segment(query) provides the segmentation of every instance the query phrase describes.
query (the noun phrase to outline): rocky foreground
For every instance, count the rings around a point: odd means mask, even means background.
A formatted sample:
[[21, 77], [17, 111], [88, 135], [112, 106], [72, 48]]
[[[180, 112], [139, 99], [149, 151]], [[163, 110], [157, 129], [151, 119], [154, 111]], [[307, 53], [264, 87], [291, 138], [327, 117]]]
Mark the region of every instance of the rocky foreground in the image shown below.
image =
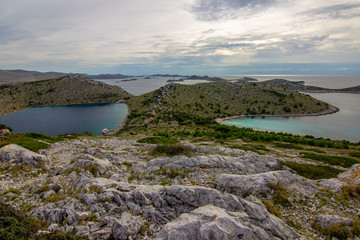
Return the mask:
[[[358, 213], [359, 205], [357, 200], [345, 197], [344, 192], [360, 184], [360, 165], [355, 165], [334, 179], [322, 180], [311, 180], [298, 176], [281, 165], [286, 161], [305, 161], [297, 158], [292, 159], [258, 154], [253, 152], [227, 148], [210, 143], [195, 145], [188, 142], [182, 142], [194, 151], [193, 156], [152, 157], [149, 153], [155, 145], [117, 138], [95, 138], [86, 137], [76, 140], [70, 140], [53, 144], [46, 150], [40, 150], [40, 155], [15, 145], [8, 145], [0, 149], [0, 189], [3, 201], [10, 204], [47, 223], [49, 231], [75, 232], [78, 236], [87, 236], [91, 239], [263, 239], [302, 239], [325, 238], [327, 231], [333, 230], [352, 238], [357, 238]], [[277, 202], [278, 214], [271, 210], [273, 202]], [[342, 235], [334, 235], [341, 239]]]

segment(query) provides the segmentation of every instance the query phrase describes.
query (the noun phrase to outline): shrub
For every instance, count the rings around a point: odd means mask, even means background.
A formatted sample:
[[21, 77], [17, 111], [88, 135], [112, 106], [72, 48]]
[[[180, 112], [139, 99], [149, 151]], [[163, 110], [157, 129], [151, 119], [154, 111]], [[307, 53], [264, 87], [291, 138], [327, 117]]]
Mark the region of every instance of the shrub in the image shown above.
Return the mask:
[[281, 184], [280, 183], [274, 184], [270, 183], [269, 182], [268, 187], [274, 190], [273, 197], [274, 202], [275, 204], [279, 204], [285, 207], [291, 207], [292, 205], [292, 204], [288, 199], [285, 192], [286, 192], [285, 187]]
[[192, 156], [194, 153], [193, 149], [187, 146], [185, 146], [181, 144], [164, 144], [156, 146], [151, 152], [151, 155], [161, 155], [172, 156], [181, 155]]
[[153, 137], [146, 137], [138, 140], [137, 142], [141, 143], [158, 144], [173, 144], [177, 143], [177, 140], [173, 139], [163, 136], [155, 136]]
[[320, 166], [309, 164], [302, 164], [290, 161], [287, 162], [283, 164], [286, 166], [294, 170], [300, 175], [309, 179], [317, 180], [318, 179], [325, 179], [334, 178], [340, 173], [344, 171], [333, 168], [329, 166]]
[[348, 157], [337, 156], [333, 156], [320, 154], [316, 154], [304, 152], [301, 152], [302, 156], [301, 157], [314, 160], [319, 161], [332, 165], [337, 165], [348, 168], [355, 164], [359, 163], [360, 162], [356, 160]]
[[269, 213], [270, 213], [281, 219], [282, 219], [281, 213], [280, 213], [279, 209], [275, 206], [274, 202], [273, 202], [269, 200], [263, 199], [261, 200], [262, 202], [265, 206]]
[[292, 144], [282, 143], [275, 143], [274, 146], [277, 147], [281, 148], [290, 149], [303, 150], [304, 148], [300, 146]]
[[0, 239], [7, 239], [11, 240], [24, 239], [31, 239], [37, 231], [38, 229], [43, 228], [44, 224], [37, 220], [33, 218], [27, 216], [23, 213], [14, 209], [10, 206], [0, 202]]

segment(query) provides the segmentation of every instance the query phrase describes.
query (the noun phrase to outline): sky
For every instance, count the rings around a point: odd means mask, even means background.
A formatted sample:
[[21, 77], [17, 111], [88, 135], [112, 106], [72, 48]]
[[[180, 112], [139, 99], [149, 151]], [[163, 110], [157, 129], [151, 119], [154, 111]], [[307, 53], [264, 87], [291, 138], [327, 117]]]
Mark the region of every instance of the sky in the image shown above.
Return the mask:
[[332, 75], [360, 75], [360, 0], [186, 0], [4, 0], [0, 0], [0, 69], [21, 69], [41, 71], [75, 72], [92, 74], [109, 73], [120, 73], [130, 75], [165, 73], [172, 74], [231, 75], [281, 74]]

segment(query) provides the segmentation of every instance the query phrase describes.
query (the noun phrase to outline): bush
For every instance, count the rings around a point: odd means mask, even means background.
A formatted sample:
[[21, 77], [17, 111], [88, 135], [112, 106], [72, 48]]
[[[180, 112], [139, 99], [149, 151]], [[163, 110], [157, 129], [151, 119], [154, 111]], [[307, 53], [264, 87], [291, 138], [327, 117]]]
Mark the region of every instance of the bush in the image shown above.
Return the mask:
[[265, 206], [269, 213], [270, 213], [281, 219], [282, 219], [282, 216], [279, 210], [272, 201], [264, 199], [261, 200], [262, 202]]
[[290, 161], [289, 161], [284, 164], [284, 165], [294, 170], [300, 175], [309, 179], [317, 180], [319, 179], [323, 179], [336, 178], [339, 173], [343, 172], [344, 171], [333, 168], [329, 166], [320, 166], [309, 164], [302, 164]]
[[317, 154], [302, 152], [302, 156], [301, 157], [314, 160], [319, 161], [332, 165], [336, 165], [348, 168], [355, 164], [359, 163], [360, 162], [356, 160], [348, 157], [337, 156], [333, 156], [327, 155]]
[[279, 183], [275, 184], [268, 183], [268, 187], [274, 190], [273, 197], [274, 202], [275, 204], [279, 204], [285, 207], [291, 207], [292, 205], [292, 203], [291, 203], [286, 195], [286, 190], [284, 186]]
[[163, 144], [157, 146], [151, 151], [151, 155], [161, 155], [172, 156], [181, 155], [192, 156], [194, 153], [193, 149], [190, 148], [190, 147], [182, 145], [183, 144]]
[[138, 140], [137, 142], [141, 143], [158, 144], [172, 144], [177, 143], [177, 140], [162, 136], [156, 136], [152, 137], [146, 137]]
[[13, 129], [3, 124], [0, 124], [0, 129], [8, 129], [11, 133], [13, 130]]
[[292, 144], [282, 143], [275, 143], [274, 146], [277, 147], [281, 148], [290, 149], [303, 150], [304, 148], [300, 146]]

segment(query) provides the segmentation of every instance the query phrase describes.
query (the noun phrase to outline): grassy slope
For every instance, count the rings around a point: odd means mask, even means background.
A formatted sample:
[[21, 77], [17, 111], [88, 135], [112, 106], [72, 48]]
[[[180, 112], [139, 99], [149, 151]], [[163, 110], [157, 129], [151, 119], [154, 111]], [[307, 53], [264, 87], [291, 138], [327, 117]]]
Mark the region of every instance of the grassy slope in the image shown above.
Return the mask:
[[156, 118], [160, 118], [167, 121], [171, 120], [171, 116], [175, 112], [186, 112], [188, 115], [214, 119], [218, 117], [222, 117], [246, 114], [293, 114], [314, 113], [319, 112], [327, 108], [327, 104], [311, 97], [303, 94], [282, 88], [260, 84], [247, 83], [213, 82], [211, 83], [202, 83], [194, 85], [170, 84], [150, 93], [147, 93], [129, 100], [128, 103], [133, 114], [130, 119], [137, 114], [142, 115], [148, 111], [153, 109], [157, 113]]
[[6, 84], [0, 85], [0, 115], [9, 113], [36, 106], [55, 105], [83, 104], [88, 103], [113, 102], [126, 97], [132, 96], [120, 88], [91, 80], [79, 75], [72, 75], [59, 78], [47, 80], [10, 84]]

